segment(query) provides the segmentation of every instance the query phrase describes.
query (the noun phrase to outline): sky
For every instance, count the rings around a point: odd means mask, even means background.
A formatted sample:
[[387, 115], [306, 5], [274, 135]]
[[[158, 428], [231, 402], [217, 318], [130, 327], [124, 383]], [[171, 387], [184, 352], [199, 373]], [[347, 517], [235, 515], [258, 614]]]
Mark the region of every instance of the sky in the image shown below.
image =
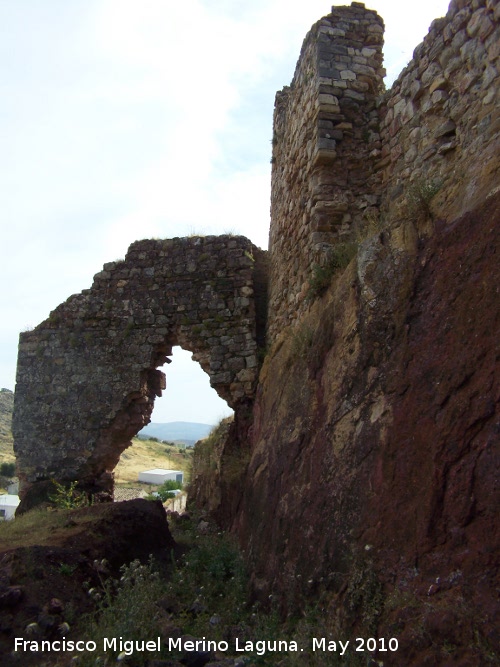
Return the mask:
[[[274, 97], [277, 90], [290, 83], [303, 40], [311, 25], [330, 11], [331, 3], [322, 0], [49, 0], [0, 0], [0, 268], [2, 279], [0, 294], [0, 386], [14, 391], [18, 333], [41, 322], [60, 302], [88, 287], [105, 262], [124, 257], [129, 244], [141, 238], [232, 233], [244, 234], [262, 248], [267, 247], [270, 200], [270, 162]], [[212, 424], [231, 411], [209, 386], [208, 377], [186, 352], [176, 349], [167, 371], [167, 390], [154, 409], [153, 422], [194, 421]], [[386, 85], [390, 86], [425, 35], [432, 20], [447, 13], [448, 0], [421, 0], [417, 4], [395, 0], [374, 0], [364, 4], [384, 17]]]

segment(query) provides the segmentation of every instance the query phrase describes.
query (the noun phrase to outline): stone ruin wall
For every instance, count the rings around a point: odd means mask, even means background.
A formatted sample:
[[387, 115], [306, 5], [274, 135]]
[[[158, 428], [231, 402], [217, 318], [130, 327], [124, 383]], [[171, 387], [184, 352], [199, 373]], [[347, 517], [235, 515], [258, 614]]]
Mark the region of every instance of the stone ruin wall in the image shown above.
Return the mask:
[[450, 221], [477, 205], [500, 184], [500, 78], [500, 0], [453, 0], [445, 17], [435, 20], [423, 42], [415, 49], [412, 60], [400, 75], [386, 96], [381, 107], [381, 133], [383, 148], [373, 167], [382, 177], [384, 196], [381, 222], [405, 218], [408, 213], [408, 193], [412, 188], [436, 184], [439, 189], [432, 205], [436, 215]]
[[64, 481], [78, 480], [89, 492], [112, 492], [113, 482], [112, 471], [130, 440], [150, 419], [154, 400], [165, 388], [165, 375], [159, 369], [177, 344], [193, 353], [193, 357], [209, 375], [211, 384], [234, 409], [253, 397], [258, 371], [257, 347], [265, 326], [262, 315], [265, 304], [262, 292], [265, 270], [263, 252], [242, 237], [207, 237], [138, 241], [130, 247], [125, 260], [109, 263], [95, 277], [91, 288], [71, 297], [52, 312], [49, 318], [32, 331], [21, 334], [20, 339], [13, 428], [22, 496], [37, 482], [53, 478]]
[[363, 236], [367, 228], [398, 224], [406, 220], [411, 224], [413, 214], [409, 209], [409, 193], [434, 186], [440, 188], [431, 203], [436, 216], [451, 220], [473, 207], [499, 185], [500, 125], [499, 61], [500, 51], [500, 0], [452, 0], [446, 16], [433, 22], [426, 38], [415, 50], [412, 59], [388, 92], [381, 94], [383, 25], [376, 13], [365, 9], [362, 3], [352, 3], [350, 7], [332, 7], [332, 13], [317, 23], [306, 37], [291, 86], [277, 94], [274, 119], [273, 164], [270, 242], [269, 343], [287, 326], [297, 321], [308, 306], [306, 297], [314, 265], [327, 263], [332, 247], [341, 240]]
[[315, 24], [305, 39], [292, 83], [277, 94], [274, 117], [272, 186], [270, 239], [269, 338], [273, 340], [274, 335], [295, 319], [303, 307], [312, 265], [326, 262], [333, 245], [340, 239], [349, 237], [351, 230], [361, 224], [366, 210], [380, 204], [370, 165], [369, 151], [380, 141], [377, 129], [379, 122], [376, 98], [381, 89], [384, 72], [382, 65], [383, 21], [374, 11], [366, 10], [363, 4], [354, 2], [350, 7], [332, 7], [332, 13]]

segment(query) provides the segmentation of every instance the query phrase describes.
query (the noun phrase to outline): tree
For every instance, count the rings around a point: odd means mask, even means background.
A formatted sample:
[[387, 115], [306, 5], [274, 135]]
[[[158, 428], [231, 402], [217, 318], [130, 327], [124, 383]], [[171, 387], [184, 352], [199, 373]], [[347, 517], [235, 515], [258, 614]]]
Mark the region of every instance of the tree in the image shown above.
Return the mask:
[[173, 491], [178, 489], [182, 489], [182, 483], [174, 480], [166, 480], [157, 490], [156, 492], [163, 503], [169, 498], [176, 496], [173, 492]]

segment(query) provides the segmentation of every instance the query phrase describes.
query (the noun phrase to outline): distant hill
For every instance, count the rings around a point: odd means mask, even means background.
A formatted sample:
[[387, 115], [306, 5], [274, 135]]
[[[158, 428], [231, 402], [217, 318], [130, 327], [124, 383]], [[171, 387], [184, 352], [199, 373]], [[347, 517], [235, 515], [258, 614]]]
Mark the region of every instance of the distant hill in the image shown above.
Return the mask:
[[8, 389], [2, 388], [0, 391], [0, 462], [5, 461], [14, 461], [13, 446], [13, 439], [11, 429], [14, 398], [14, 393]]
[[187, 422], [178, 421], [180, 422], [158, 423], [151, 423], [139, 432], [138, 437], [143, 438], [155, 437], [161, 440], [185, 444], [189, 446], [193, 445], [199, 440], [208, 436], [214, 425], [201, 423]]

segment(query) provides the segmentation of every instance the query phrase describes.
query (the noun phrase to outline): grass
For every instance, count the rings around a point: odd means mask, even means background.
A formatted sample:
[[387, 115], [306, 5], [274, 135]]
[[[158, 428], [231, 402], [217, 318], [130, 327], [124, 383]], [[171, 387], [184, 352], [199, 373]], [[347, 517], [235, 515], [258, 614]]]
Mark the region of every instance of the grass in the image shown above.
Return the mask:
[[34, 509], [18, 517], [12, 521], [0, 522], [0, 552], [21, 547], [50, 545], [57, 541], [58, 536], [67, 537], [70, 532], [77, 533], [86, 529], [87, 524], [93, 520], [92, 516], [84, 513], [70, 514], [71, 510], [60, 509], [56, 511], [49, 511], [45, 509]]

